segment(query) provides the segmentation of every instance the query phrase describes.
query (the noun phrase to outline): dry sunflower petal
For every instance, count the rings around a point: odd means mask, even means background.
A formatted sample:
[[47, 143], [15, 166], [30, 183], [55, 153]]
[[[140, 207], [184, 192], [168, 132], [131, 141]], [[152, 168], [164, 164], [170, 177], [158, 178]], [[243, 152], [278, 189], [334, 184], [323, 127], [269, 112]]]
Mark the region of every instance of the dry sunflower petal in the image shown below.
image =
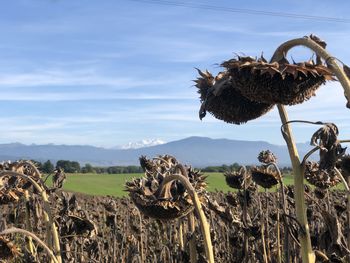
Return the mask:
[[333, 80], [333, 76], [330, 70], [325, 66], [309, 62], [305, 63], [290, 64], [286, 58], [284, 58], [278, 62], [271, 63], [267, 63], [265, 58], [254, 59], [250, 58], [248, 61], [245, 57], [238, 57], [224, 62], [221, 64], [227, 71], [229, 76], [234, 84], [233, 88], [238, 90], [244, 96], [250, 100], [262, 103], [273, 104], [278, 103], [288, 105], [292, 105], [301, 103], [315, 95], [315, 91], [328, 80]]

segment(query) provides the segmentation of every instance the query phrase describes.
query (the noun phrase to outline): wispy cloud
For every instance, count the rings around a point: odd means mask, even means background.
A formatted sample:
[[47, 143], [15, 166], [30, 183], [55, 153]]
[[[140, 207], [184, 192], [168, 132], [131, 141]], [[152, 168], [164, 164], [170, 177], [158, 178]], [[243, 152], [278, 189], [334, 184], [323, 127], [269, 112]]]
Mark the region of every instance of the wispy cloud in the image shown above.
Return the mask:
[[72, 86], [76, 85], [83, 86], [81, 85], [105, 86], [114, 86], [122, 88], [130, 87], [149, 86], [157, 85], [165, 83], [169, 83], [169, 79], [160, 79], [156, 80], [144, 79], [135, 79], [131, 77], [118, 77], [104, 76], [98, 73], [93, 69], [84, 69], [86, 70], [76, 71], [52, 70], [42, 70], [30, 73], [16, 73], [0, 74], [0, 87], [17, 86], [23, 87], [36, 86], [58, 86], [67, 85]]

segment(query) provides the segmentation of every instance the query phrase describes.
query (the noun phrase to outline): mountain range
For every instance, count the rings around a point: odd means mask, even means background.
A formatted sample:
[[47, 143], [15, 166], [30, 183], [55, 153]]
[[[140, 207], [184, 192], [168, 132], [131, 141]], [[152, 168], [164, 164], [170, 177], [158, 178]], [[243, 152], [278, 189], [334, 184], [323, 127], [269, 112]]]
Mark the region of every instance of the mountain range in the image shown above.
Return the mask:
[[[27, 145], [19, 143], [0, 144], [0, 160], [33, 159], [39, 161], [43, 161], [50, 160], [55, 163], [58, 160], [66, 160], [77, 161], [83, 165], [89, 163], [96, 166], [129, 165], [139, 165], [138, 160], [141, 155], [145, 155], [150, 158], [162, 154], [169, 154], [175, 156], [180, 162], [197, 167], [213, 166], [225, 164], [229, 165], [235, 162], [242, 164], [257, 164], [257, 156], [260, 151], [269, 149], [277, 156], [279, 165], [284, 166], [289, 166], [290, 164], [287, 147], [285, 146], [272, 144], [262, 141], [249, 141], [222, 139], [214, 139], [203, 137], [189, 137], [187, 138], [158, 145], [134, 149], [109, 149], [92, 146], [70, 145], [56, 145], [52, 144], [42, 145]], [[299, 154], [304, 155], [310, 148], [309, 144], [298, 144]]]

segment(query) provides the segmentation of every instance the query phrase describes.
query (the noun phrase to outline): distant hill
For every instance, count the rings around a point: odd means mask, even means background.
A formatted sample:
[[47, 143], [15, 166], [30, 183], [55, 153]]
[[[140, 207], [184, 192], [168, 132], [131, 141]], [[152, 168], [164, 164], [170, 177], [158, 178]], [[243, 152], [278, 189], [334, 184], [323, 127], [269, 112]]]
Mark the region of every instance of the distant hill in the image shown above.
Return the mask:
[[[18, 143], [0, 144], [0, 160], [32, 159], [42, 161], [50, 160], [54, 162], [62, 159], [66, 160], [77, 161], [82, 164], [89, 163], [98, 166], [123, 165], [138, 165], [138, 158], [142, 155], [153, 157], [160, 154], [169, 154], [173, 155], [184, 164], [190, 164], [196, 167], [201, 167], [236, 163], [245, 164], [257, 164], [257, 154], [262, 150], [270, 149], [278, 158], [280, 165], [286, 166], [290, 165], [288, 153], [286, 146], [275, 145], [262, 141], [247, 141], [223, 139], [214, 139], [203, 137], [190, 137], [184, 139], [154, 146], [135, 149], [108, 149], [91, 146], [65, 145], [56, 145], [52, 144], [42, 145], [26, 145]], [[299, 144], [300, 154], [305, 154], [310, 147], [306, 144]]]

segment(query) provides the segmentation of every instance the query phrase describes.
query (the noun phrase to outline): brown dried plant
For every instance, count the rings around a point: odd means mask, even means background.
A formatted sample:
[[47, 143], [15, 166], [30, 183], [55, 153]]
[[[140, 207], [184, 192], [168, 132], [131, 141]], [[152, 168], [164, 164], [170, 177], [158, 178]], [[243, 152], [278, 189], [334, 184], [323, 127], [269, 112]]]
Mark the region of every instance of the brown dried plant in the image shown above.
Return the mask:
[[[130, 197], [135, 204], [145, 215], [159, 219], [173, 219], [185, 216], [193, 211], [194, 207], [190, 196], [181, 182], [175, 180], [165, 186], [164, 189], [160, 189], [163, 180], [168, 176], [175, 173], [179, 168], [179, 162], [173, 157], [168, 155], [164, 155], [150, 160], [143, 156], [140, 159], [141, 165], [145, 172], [145, 176], [126, 183], [126, 191], [128, 191]], [[194, 170], [189, 167], [185, 167], [186, 171], [188, 175], [188, 179], [200, 197], [204, 197], [206, 184], [205, 181], [205, 176], [198, 171]]]

